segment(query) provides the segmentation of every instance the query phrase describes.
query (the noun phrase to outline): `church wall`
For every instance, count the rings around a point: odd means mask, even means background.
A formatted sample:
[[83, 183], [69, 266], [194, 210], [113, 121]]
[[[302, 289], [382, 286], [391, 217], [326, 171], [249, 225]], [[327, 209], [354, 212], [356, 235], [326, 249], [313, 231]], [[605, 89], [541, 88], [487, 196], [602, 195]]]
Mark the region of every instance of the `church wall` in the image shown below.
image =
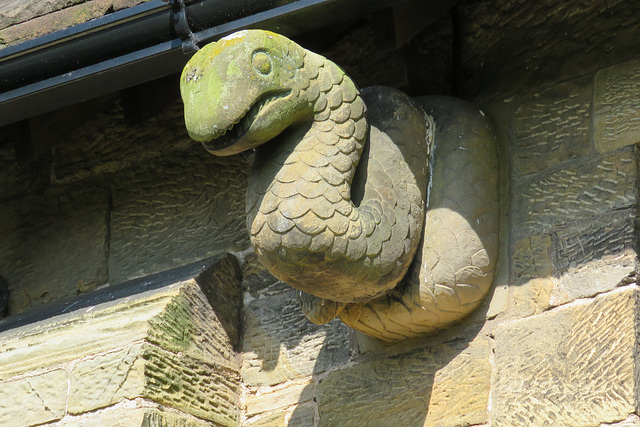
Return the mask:
[[[0, 146], [0, 270], [11, 291], [8, 322], [57, 307], [78, 318], [61, 317], [62, 330], [32, 323], [0, 333], [0, 363], [15, 370], [0, 368], [0, 420], [22, 420], [24, 425], [87, 425], [122, 418], [134, 425], [172, 425], [321, 426], [352, 425], [461, 426], [568, 425], [573, 426], [638, 425], [637, 337], [638, 323], [637, 251], [638, 143], [640, 139], [640, 59], [636, 45], [640, 30], [640, 5], [630, 1], [607, 2], [486, 0], [465, 2], [459, 11], [462, 18], [462, 81], [451, 77], [451, 19], [445, 16], [398, 50], [376, 50], [374, 27], [366, 19], [321, 53], [337, 62], [361, 85], [386, 84], [414, 94], [455, 92], [477, 104], [491, 118], [500, 142], [501, 247], [494, 289], [478, 310], [455, 326], [436, 335], [388, 345], [355, 332], [336, 320], [321, 326], [310, 324], [299, 309], [297, 293], [268, 274], [250, 251], [244, 223], [244, 194], [252, 158], [245, 155], [217, 159], [189, 140], [184, 129], [179, 99], [144, 124], [127, 128], [118, 102], [89, 120], [36, 162], [19, 165], [10, 145]], [[46, 361], [21, 366], [19, 348], [35, 339], [33, 361], [52, 351], [49, 337], [69, 336], [86, 321], [105, 336]], [[128, 295], [109, 295], [124, 287], [141, 294], [146, 280], [158, 285], [134, 307]], [[170, 272], [204, 259], [203, 270], [190, 270], [179, 277]], [[227, 289], [221, 301], [202, 283], [215, 283], [214, 289]], [[177, 328], [166, 326], [167, 313], [178, 313]], [[138, 319], [134, 333], [126, 333], [126, 319]], [[217, 282], [204, 278], [202, 271], [219, 271]], [[77, 312], [68, 305], [79, 301], [83, 308]], [[94, 393], [99, 382], [109, 393]]]

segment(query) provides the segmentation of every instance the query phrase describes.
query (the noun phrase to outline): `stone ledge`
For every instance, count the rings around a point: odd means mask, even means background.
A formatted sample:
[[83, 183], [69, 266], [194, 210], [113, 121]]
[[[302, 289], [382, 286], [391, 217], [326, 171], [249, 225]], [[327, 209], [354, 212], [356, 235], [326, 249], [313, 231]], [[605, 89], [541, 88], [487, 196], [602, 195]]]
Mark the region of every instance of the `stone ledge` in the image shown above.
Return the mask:
[[0, 368], [0, 424], [11, 424], [24, 419], [24, 409], [29, 408], [28, 426], [58, 420], [67, 414], [78, 415], [124, 401], [142, 397], [220, 425], [236, 425], [239, 413], [240, 368], [235, 352], [240, 328], [241, 297], [239, 283], [239, 270], [234, 256], [226, 254], [183, 267], [125, 283], [82, 296], [71, 302], [28, 315], [10, 317], [0, 323]]

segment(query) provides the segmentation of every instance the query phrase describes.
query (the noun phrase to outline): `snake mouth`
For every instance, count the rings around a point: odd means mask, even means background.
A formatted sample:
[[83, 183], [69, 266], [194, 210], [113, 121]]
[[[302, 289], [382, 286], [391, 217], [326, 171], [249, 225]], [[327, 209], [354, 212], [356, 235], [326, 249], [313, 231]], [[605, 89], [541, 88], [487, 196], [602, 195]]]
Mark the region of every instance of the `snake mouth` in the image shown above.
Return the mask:
[[229, 126], [221, 131], [220, 130], [208, 141], [202, 143], [206, 150], [213, 152], [222, 150], [238, 144], [246, 138], [251, 135], [252, 125], [262, 119], [264, 108], [278, 101], [287, 97], [291, 92], [290, 90], [274, 92], [265, 94], [257, 99], [251, 106], [246, 108], [244, 114], [237, 119]]

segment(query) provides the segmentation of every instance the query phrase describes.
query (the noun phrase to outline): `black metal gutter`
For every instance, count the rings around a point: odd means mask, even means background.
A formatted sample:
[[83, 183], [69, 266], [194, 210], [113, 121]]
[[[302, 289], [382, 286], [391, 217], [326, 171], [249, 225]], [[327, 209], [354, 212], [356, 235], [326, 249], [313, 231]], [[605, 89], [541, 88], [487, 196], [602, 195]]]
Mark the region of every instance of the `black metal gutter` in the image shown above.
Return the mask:
[[299, 0], [274, 8], [275, 0], [202, 0], [185, 3], [181, 0], [152, 0], [152, 1], [29, 41], [0, 50], [0, 126], [8, 124], [179, 72], [196, 48], [242, 28], [259, 28], [272, 30], [288, 36], [294, 36], [322, 28], [331, 24], [355, 18], [406, 0]]

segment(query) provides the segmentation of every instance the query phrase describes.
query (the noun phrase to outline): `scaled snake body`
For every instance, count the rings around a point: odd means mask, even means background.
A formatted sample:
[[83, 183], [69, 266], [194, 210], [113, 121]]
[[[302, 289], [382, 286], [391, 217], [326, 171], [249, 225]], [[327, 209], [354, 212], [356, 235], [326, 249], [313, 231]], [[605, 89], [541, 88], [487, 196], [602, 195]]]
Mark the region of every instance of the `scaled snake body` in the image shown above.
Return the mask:
[[323, 324], [338, 316], [348, 325], [376, 338], [395, 341], [436, 331], [470, 314], [482, 301], [491, 286], [497, 259], [499, 215], [496, 143], [485, 115], [463, 101], [442, 97], [411, 99], [395, 89], [376, 87], [359, 90], [337, 65], [321, 56], [308, 51], [280, 35], [260, 30], [248, 30], [233, 34], [200, 50], [186, 65], [180, 81], [187, 129], [192, 138], [202, 142], [206, 149], [215, 155], [231, 155], [257, 146], [247, 197], [247, 222], [252, 243], [261, 262], [276, 277], [301, 291], [302, 306], [309, 320]]

